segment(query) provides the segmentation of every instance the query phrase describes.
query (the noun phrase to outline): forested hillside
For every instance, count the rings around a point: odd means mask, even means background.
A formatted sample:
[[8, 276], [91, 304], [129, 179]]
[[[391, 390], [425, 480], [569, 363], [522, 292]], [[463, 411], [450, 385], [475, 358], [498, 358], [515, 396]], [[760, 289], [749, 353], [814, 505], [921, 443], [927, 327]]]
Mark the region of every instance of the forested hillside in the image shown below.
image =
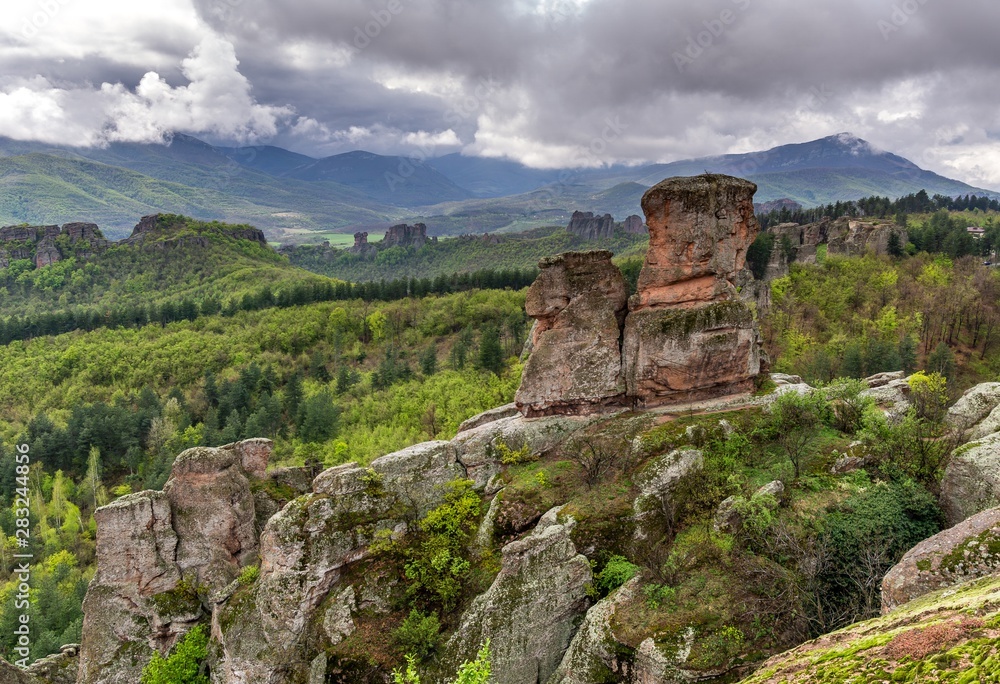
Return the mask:
[[[274, 438], [279, 461], [328, 465], [355, 460], [361, 463], [416, 442], [453, 435], [462, 419], [511, 400], [520, 378], [517, 358], [526, 332], [522, 291], [474, 291], [381, 303], [358, 300], [239, 312], [135, 329], [110, 328], [14, 342], [0, 349], [1, 432], [3, 444], [25, 443], [31, 446], [32, 527], [38, 589], [32, 604], [33, 623], [39, 631], [32, 652], [39, 657], [79, 638], [81, 599], [92, 570], [95, 526], [92, 515], [97, 506], [131, 491], [162, 486], [174, 457], [187, 446], [221, 444], [252, 435]], [[0, 584], [0, 626], [16, 619], [13, 583]], [[8, 582], [15, 538], [5, 538], [0, 555], [0, 581]], [[14, 453], [6, 448], [0, 456], [0, 481], [10, 485], [15, 475]], [[0, 520], [4, 530], [14, 530], [9, 495]], [[0, 643], [0, 656], [9, 657], [12, 641]]]
[[374, 257], [355, 254], [348, 251], [314, 246], [297, 247], [288, 252], [291, 263], [314, 272], [350, 281], [367, 281], [405, 277], [431, 278], [447, 274], [476, 271], [482, 269], [534, 269], [541, 258], [569, 251], [608, 249], [621, 256], [643, 254], [649, 236], [617, 232], [613, 239], [586, 240], [561, 228], [544, 228], [511, 235], [465, 236], [428, 243], [418, 249], [396, 246], [379, 251]]

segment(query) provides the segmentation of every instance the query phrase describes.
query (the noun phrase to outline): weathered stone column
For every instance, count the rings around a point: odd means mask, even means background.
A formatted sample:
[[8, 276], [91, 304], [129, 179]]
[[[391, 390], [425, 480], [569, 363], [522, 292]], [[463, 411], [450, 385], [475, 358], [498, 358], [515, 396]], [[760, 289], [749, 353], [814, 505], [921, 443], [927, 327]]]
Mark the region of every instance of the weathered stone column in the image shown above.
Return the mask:
[[723, 175], [707, 174], [703, 176], [667, 179], [649, 190], [641, 200], [650, 234], [650, 245], [626, 322], [623, 351], [628, 394], [638, 408], [708, 399], [751, 391], [761, 368], [759, 332], [751, 309], [737, 298], [736, 279], [744, 267], [747, 250], [760, 231], [754, 215], [753, 201], [756, 185], [748, 181]]
[[606, 250], [581, 253], [568, 253], [542, 260], [539, 265], [541, 273], [529, 290], [526, 299], [526, 312], [537, 321], [532, 332], [532, 352], [525, 365], [522, 381], [515, 400], [522, 413], [529, 417], [548, 415], [583, 415], [610, 405], [623, 405], [626, 388], [622, 372], [621, 333], [627, 307], [627, 285], [620, 271], [611, 261], [612, 253]]

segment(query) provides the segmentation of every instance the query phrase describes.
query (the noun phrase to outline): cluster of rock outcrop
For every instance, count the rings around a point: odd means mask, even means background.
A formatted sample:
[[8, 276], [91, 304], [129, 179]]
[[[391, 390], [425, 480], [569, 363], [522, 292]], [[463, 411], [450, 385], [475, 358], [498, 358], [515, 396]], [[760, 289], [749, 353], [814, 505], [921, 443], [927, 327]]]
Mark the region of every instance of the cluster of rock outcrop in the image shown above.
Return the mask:
[[645, 230], [642, 218], [636, 215], [631, 215], [622, 223], [616, 223], [612, 215], [595, 216], [593, 212], [574, 211], [567, 227], [567, 231], [584, 239], [590, 241], [613, 238], [616, 229], [620, 229], [629, 234], [641, 234]]
[[[13, 260], [30, 259], [38, 269], [53, 264], [71, 256], [84, 260], [117, 245], [134, 245], [154, 249], [166, 249], [183, 245], [206, 247], [210, 244], [210, 239], [203, 235], [183, 235], [171, 238], [166, 232], [172, 227], [163, 223], [161, 214], [143, 216], [128, 238], [117, 242], [106, 240], [96, 224], [76, 222], [62, 225], [36, 226], [12, 226], [0, 228], [0, 268], [7, 268]], [[221, 233], [235, 239], [250, 240], [266, 247], [267, 241], [262, 231], [255, 228], [227, 226], [219, 229]]]
[[527, 361], [516, 402], [526, 416], [589, 413], [608, 406], [652, 407], [750, 392], [764, 365], [759, 333], [752, 308], [738, 297], [736, 282], [744, 269], [747, 249], [758, 233], [752, 202], [755, 184], [728, 176], [706, 175], [697, 177], [669, 179], [651, 189], [642, 199], [650, 234], [650, 246], [639, 277], [637, 294], [626, 300], [626, 284], [607, 252], [570, 253], [540, 262], [541, 274], [528, 292], [527, 313], [536, 320], [531, 339], [532, 353]]
[[61, 226], [56, 225], [38, 226], [11, 226], [0, 228], [0, 268], [7, 268], [13, 260], [29, 259], [39, 268], [58, 262], [67, 256], [60, 248], [60, 237], [65, 236], [77, 255], [84, 258], [107, 248], [111, 243], [105, 239], [97, 225], [90, 223], [68, 223]]
[[[398, 580], [368, 566], [369, 547], [381, 530], [395, 537], [444, 500], [447, 483], [466, 477], [491, 498], [497, 494], [496, 476], [501, 468], [494, 446], [501, 440], [524, 445], [534, 453], [545, 452], [592, 423], [593, 419], [566, 416], [527, 421], [510, 405], [468, 420], [454, 440], [420, 444], [377, 459], [367, 469], [351, 464], [331, 468], [313, 478], [303, 469], [265, 470], [272, 446], [269, 440], [249, 440], [217, 448], [194, 448], [178, 456], [163, 491], [134, 493], [98, 510], [98, 568], [84, 602], [85, 618], [79, 668], [80, 684], [136, 681], [155, 651], [164, 653], [195, 624], [210, 621], [213, 645], [208, 662], [213, 682], [322, 682], [336, 667], [327, 652], [354, 632], [362, 614], [387, 617], [393, 610], [392, 596]], [[496, 684], [545, 681], [558, 666], [588, 606], [585, 589], [592, 578], [590, 564], [569, 539], [574, 522], [554, 509], [540, 519], [531, 533], [500, 548], [501, 571], [490, 587], [461, 615], [458, 635], [442, 647], [444, 672], [473, 657], [481, 642], [491, 639]], [[240, 570], [259, 563], [259, 580], [241, 583]], [[271, 491], [291, 491], [291, 501], [277, 501]]]
[[381, 244], [381, 248], [388, 248], [397, 246], [408, 248], [420, 248], [429, 242], [437, 243], [437, 237], [428, 237], [427, 232], [427, 226], [422, 223], [417, 223], [412, 226], [405, 224], [400, 224], [393, 226], [386, 232]]
[[845, 217], [835, 219], [824, 218], [817, 222], [803, 225], [793, 223], [781, 224], [768, 229], [776, 238], [768, 268], [768, 277], [773, 278], [787, 273], [789, 261], [815, 264], [818, 246], [826, 244], [828, 255], [859, 256], [869, 252], [888, 255], [891, 237], [895, 235], [900, 249], [907, 244], [908, 236], [905, 228], [891, 223], [866, 221]]

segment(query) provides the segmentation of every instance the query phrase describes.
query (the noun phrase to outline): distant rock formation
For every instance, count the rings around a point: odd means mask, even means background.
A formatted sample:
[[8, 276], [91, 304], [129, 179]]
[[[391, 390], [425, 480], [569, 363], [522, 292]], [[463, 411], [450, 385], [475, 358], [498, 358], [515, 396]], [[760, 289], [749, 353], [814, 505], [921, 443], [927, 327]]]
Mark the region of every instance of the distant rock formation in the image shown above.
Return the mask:
[[780, 199], [754, 205], [755, 212], [759, 214], [767, 214], [785, 209], [791, 212], [799, 211], [804, 208], [801, 204], [793, 200], [786, 198]]
[[744, 278], [746, 251], [759, 232], [752, 205], [755, 184], [719, 174], [695, 177], [669, 179], [651, 189], [642, 199], [650, 234], [650, 246], [638, 282], [638, 291], [624, 307], [624, 281], [607, 252], [570, 253], [540, 262], [541, 273], [528, 292], [525, 311], [536, 321], [531, 340], [531, 351], [515, 401], [525, 417], [556, 414], [584, 415], [612, 406], [650, 407], [695, 401], [750, 392], [758, 375], [766, 369], [758, 327], [751, 307], [738, 297], [737, 278]]
[[[354, 245], [350, 248], [347, 251], [353, 254], [367, 257], [368, 256], [373, 256], [377, 251], [376, 247], [368, 243], [368, 232], [356, 232], [354, 235]], [[329, 247], [329, 243], [327, 243], [327, 247]]]
[[429, 242], [436, 243], [437, 237], [428, 238], [426, 225], [422, 223], [417, 223], [412, 226], [405, 224], [400, 224], [393, 226], [386, 232], [381, 244], [380, 248], [384, 249], [396, 246], [405, 247], [419, 248]]
[[642, 217], [636, 215], [632, 215], [627, 217], [623, 224], [623, 229], [625, 233], [632, 234], [643, 234], [646, 230], [645, 223]]
[[[170, 235], [169, 231], [175, 227], [167, 222], [167, 215], [156, 214], [142, 217], [129, 237], [115, 244], [140, 245], [145, 245], [155, 249], [167, 249], [185, 245], [192, 245], [206, 248], [211, 242], [210, 238], [204, 235], [187, 234], [176, 237]], [[256, 242], [267, 248], [267, 241], [262, 231], [251, 227], [226, 226], [219, 229], [220, 233], [232, 238]]]
[[[0, 268], [7, 268], [12, 260], [29, 259], [39, 268], [53, 264], [71, 255], [85, 258], [105, 249], [111, 244], [105, 239], [96, 225], [91, 223], [67, 223], [60, 228], [58, 225], [36, 226], [12, 226], [0, 228]], [[65, 236], [68, 240], [68, 245], [72, 247], [72, 255], [60, 248], [60, 243], [66, 244], [66, 240], [59, 240]]]
[[776, 236], [774, 250], [779, 254], [772, 254], [772, 260], [788, 260], [784, 252], [787, 247], [791, 248], [792, 260], [803, 263], [815, 263], [819, 245], [827, 245], [828, 255], [859, 256], [869, 251], [883, 255], [888, 253], [891, 236], [895, 234], [901, 247], [907, 243], [908, 235], [905, 228], [891, 223], [861, 220], [848, 217], [842, 217], [837, 219], [826, 218], [814, 223], [803, 225], [789, 223], [771, 227], [768, 231]]
[[592, 212], [585, 212], [575, 211], [567, 228], [568, 232], [577, 235], [586, 240], [595, 240], [613, 237], [615, 225], [613, 217], [609, 214], [596, 218]]

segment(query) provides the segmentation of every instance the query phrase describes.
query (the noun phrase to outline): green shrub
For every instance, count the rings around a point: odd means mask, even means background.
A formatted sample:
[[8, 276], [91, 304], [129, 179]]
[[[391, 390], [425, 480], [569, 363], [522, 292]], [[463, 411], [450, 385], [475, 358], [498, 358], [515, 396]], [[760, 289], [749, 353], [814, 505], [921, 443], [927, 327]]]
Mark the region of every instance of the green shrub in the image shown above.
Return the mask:
[[394, 634], [396, 642], [403, 651], [421, 661], [427, 658], [436, 648], [440, 639], [440, 621], [435, 613], [425, 614], [414, 608], [408, 616], [396, 630]]
[[602, 570], [595, 578], [595, 585], [605, 596], [617, 589], [636, 576], [641, 571], [640, 567], [630, 562], [624, 556], [615, 555], [610, 557]]
[[[480, 649], [475, 660], [471, 662], [464, 662], [457, 671], [457, 677], [451, 684], [487, 684], [491, 674], [489, 640], [487, 640]], [[415, 658], [411, 655], [407, 655], [407, 666], [405, 671], [393, 670], [393, 684], [421, 684], [421, 680], [415, 668]]]
[[208, 635], [205, 625], [198, 625], [188, 632], [176, 645], [171, 653], [165, 658], [158, 653], [154, 653], [152, 660], [143, 670], [141, 677], [141, 684], [209, 684], [209, 678], [201, 672], [203, 662], [207, 655]]
[[467, 544], [476, 530], [481, 510], [481, 500], [473, 488], [473, 482], [468, 480], [458, 480], [448, 484], [449, 489], [442, 504], [427, 514], [419, 523], [420, 532], [414, 544], [404, 552], [406, 559], [404, 573], [410, 583], [407, 594], [413, 599], [440, 606], [446, 611], [450, 610], [456, 605], [471, 567], [467, 554]]
[[507, 465], [516, 465], [529, 462], [538, 461], [539, 455], [533, 454], [527, 444], [515, 450], [502, 439], [498, 439], [493, 447], [496, 455], [502, 464]]
[[243, 568], [240, 573], [237, 579], [240, 585], [247, 586], [256, 582], [260, 575], [260, 569], [258, 565], [251, 565]]

